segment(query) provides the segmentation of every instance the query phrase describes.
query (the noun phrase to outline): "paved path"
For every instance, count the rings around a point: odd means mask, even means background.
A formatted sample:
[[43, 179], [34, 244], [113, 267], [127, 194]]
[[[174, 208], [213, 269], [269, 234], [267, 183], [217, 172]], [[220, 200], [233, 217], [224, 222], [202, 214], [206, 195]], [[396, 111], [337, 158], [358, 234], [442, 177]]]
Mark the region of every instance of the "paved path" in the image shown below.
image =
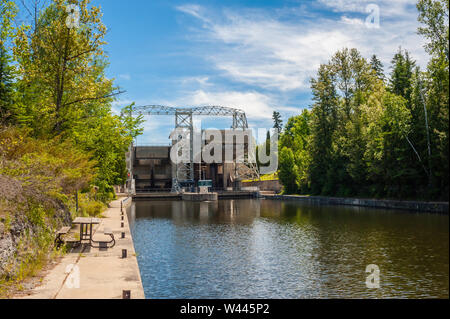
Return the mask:
[[[45, 276], [42, 285], [31, 291], [29, 295], [21, 298], [30, 299], [122, 299], [123, 290], [131, 290], [131, 299], [141, 299], [145, 298], [136, 256], [126, 213], [124, 219], [124, 228], [121, 228], [120, 202], [123, 199], [111, 202], [110, 207], [103, 215], [102, 223], [95, 228], [94, 240], [109, 241], [110, 237], [103, 234], [104, 227], [112, 229], [116, 240], [116, 245], [112, 248], [106, 250], [87, 247], [67, 254], [58, 265]], [[122, 249], [127, 249], [128, 258], [122, 260]], [[79, 269], [79, 288], [77, 288], [77, 273]], [[121, 239], [121, 232], [125, 232], [125, 239]]]

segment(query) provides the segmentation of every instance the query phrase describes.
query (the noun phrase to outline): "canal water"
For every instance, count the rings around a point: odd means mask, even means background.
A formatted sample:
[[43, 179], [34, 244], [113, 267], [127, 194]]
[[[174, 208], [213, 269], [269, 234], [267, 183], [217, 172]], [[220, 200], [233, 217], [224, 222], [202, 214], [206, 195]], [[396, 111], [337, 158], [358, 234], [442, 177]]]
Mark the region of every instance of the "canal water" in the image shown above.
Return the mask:
[[[219, 202], [199, 203], [176, 201], [139, 201], [133, 204], [129, 212], [134, 242], [146, 297], [151, 299], [210, 298], [437, 298], [449, 298], [449, 215], [442, 215], [348, 207], [314, 206], [301, 203], [265, 200], [224, 200]], [[367, 265], [377, 265], [380, 270], [380, 289], [366, 287]]]

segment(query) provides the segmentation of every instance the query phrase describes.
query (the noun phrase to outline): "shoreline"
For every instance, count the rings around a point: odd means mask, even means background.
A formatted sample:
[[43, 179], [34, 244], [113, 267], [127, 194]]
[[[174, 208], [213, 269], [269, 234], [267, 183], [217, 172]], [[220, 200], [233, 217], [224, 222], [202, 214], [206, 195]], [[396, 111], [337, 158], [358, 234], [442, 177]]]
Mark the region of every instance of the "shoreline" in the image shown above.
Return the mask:
[[[126, 208], [132, 204], [131, 198], [125, 198], [118, 195], [118, 199], [110, 203], [109, 207], [103, 214], [102, 222], [94, 230], [94, 239], [99, 240], [107, 240], [103, 233], [105, 227], [112, 229], [117, 244], [113, 248], [103, 249], [85, 247], [68, 252], [58, 261], [56, 265], [46, 272], [40, 285], [30, 290], [17, 294], [12, 299], [123, 299], [123, 291], [131, 291], [130, 299], [145, 299], [145, 296], [130, 228]], [[124, 227], [121, 229], [121, 203], [123, 203], [124, 215]], [[127, 249], [127, 258], [122, 258], [122, 249]], [[126, 233], [125, 238], [121, 238], [122, 232]], [[77, 276], [79, 280], [79, 285], [75, 284]]]
[[415, 211], [415, 212], [430, 213], [449, 214], [449, 202], [432, 202], [410, 201], [392, 200], [370, 199], [347, 198], [316, 196], [294, 195], [264, 195], [263, 198], [270, 200], [284, 200], [299, 201], [314, 204], [326, 205], [347, 206], [351, 206], [371, 208], [396, 210]]

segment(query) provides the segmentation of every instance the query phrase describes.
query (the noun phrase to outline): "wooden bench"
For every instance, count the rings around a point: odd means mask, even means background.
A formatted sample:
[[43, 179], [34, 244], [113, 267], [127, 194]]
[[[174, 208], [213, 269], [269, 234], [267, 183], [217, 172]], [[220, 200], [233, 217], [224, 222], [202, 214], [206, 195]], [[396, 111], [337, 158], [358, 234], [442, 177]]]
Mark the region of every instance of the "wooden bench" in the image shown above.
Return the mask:
[[93, 248], [113, 248], [115, 245], [115, 238], [113, 232], [110, 228], [106, 228], [106, 226], [103, 231], [104, 235], [106, 236], [110, 236], [111, 238], [112, 239], [108, 242], [103, 242], [91, 241], [97, 243], [100, 245], [96, 246], [92, 245]]
[[107, 243], [107, 245], [112, 244], [109, 248], [111, 248], [115, 246], [115, 240], [113, 232], [110, 228], [104, 228], [104, 235], [110, 236], [111, 237], [111, 241]]
[[61, 237], [64, 235], [68, 234], [71, 229], [71, 227], [65, 226], [67, 227], [62, 227], [56, 234], [55, 244], [59, 247], [63, 244], [64, 244], [64, 242]]

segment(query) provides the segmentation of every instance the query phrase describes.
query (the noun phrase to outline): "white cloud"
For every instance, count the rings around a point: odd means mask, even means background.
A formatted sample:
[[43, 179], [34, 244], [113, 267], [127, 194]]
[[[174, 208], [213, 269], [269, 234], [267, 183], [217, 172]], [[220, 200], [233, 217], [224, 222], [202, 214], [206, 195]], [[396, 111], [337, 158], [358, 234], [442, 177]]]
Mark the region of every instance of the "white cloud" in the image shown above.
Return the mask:
[[318, 2], [325, 6], [330, 7], [333, 11], [338, 12], [365, 12], [365, 10], [366, 6], [370, 3], [376, 3], [376, 1], [370, 0], [318, 0]]
[[272, 116], [274, 103], [270, 97], [261, 93], [252, 91], [248, 92], [231, 91], [211, 92], [202, 90], [198, 90], [193, 92], [182, 98], [184, 105], [201, 106], [212, 105], [229, 107], [241, 109], [246, 112], [246, 114], [249, 118], [256, 119], [270, 119]]
[[284, 21], [269, 11], [259, 12], [222, 10], [219, 18], [209, 19], [213, 14], [203, 7], [197, 6], [188, 6], [178, 7], [178, 10], [189, 14], [204, 23], [197, 31], [202, 44], [208, 41], [209, 46], [202, 47], [203, 57], [214, 64], [215, 68], [232, 80], [261, 89], [282, 92], [297, 90], [306, 92], [310, 90], [310, 78], [314, 76], [320, 64], [327, 62], [336, 51], [346, 47], [357, 48], [367, 58], [376, 53], [387, 67], [399, 46], [408, 49], [421, 67], [426, 64], [427, 57], [423, 48], [423, 41], [416, 33], [418, 25], [416, 9], [412, 6], [413, 0], [386, 1], [378, 1], [381, 7], [381, 29], [369, 29], [364, 26], [366, 5], [375, 1], [360, 1], [338, 0], [333, 1], [317, 0], [336, 12], [360, 12], [365, 13], [357, 18], [344, 15], [339, 18], [329, 18], [305, 19], [300, 15], [297, 20]]
[[[206, 106], [211, 105], [237, 108], [245, 111], [250, 123], [250, 127], [272, 127], [272, 121], [271, 119], [275, 105], [278, 110], [298, 113], [299, 109], [280, 106], [279, 108], [272, 97], [255, 91], [211, 91], [200, 89], [193, 91], [189, 91], [170, 100], [158, 100], [154, 101], [140, 100], [136, 101], [136, 105], [140, 106], [153, 104], [164, 105], [174, 107], [183, 107]], [[146, 116], [144, 135], [138, 137], [137, 141], [139, 145], [154, 145], [167, 143], [169, 136], [175, 125], [175, 116], [158, 116]], [[198, 121], [202, 121], [203, 128], [223, 128], [231, 126], [231, 118], [227, 118], [201, 117], [194, 117], [197, 126], [199, 126]], [[130, 100], [124, 100], [113, 103], [117, 107], [130, 104]]]
[[209, 18], [208, 20], [203, 14], [203, 10], [204, 11], [202, 7], [198, 5], [192, 4], [189, 4], [185, 5], [177, 6], [176, 9], [180, 11], [191, 15], [206, 22], [209, 22]]
[[405, 9], [407, 6], [411, 7], [416, 6], [417, 0], [317, 0], [320, 4], [330, 8], [335, 12], [348, 12], [367, 13], [367, 7], [370, 5], [377, 5], [380, 9], [380, 13], [385, 16], [389, 17], [394, 16], [398, 17], [398, 16], [409, 13]]
[[212, 84], [208, 81], [211, 79], [207, 76], [196, 76], [192, 77], [186, 77], [181, 79], [180, 81], [183, 85], [187, 85], [192, 84], [197, 85], [201, 87], [211, 86]]
[[131, 80], [131, 76], [128, 74], [121, 74], [120, 73], [119, 78], [124, 80], [129, 81]]
[[341, 18], [341, 22], [348, 24], [354, 25], [358, 25], [363, 26], [364, 24], [364, 23], [361, 19], [355, 18], [349, 18], [345, 16], [342, 16]]
[[[309, 104], [310, 78], [315, 75], [320, 64], [327, 63], [335, 52], [345, 47], [356, 48], [367, 58], [376, 53], [384, 64], [387, 73], [391, 59], [400, 46], [410, 51], [413, 58], [418, 60], [418, 65], [425, 66], [428, 58], [423, 48], [423, 39], [417, 35], [417, 11], [414, 6], [416, 0], [316, 0], [314, 8], [320, 7], [320, 12], [313, 11], [303, 4], [291, 10], [247, 9], [236, 10], [226, 9], [213, 9], [189, 3], [175, 8], [200, 23], [188, 23], [186, 30], [187, 39], [195, 41], [191, 52], [197, 54], [211, 65], [219, 74], [208, 71], [206, 75], [181, 77], [176, 84], [181, 87], [169, 100], [136, 101], [136, 105], [159, 104], [178, 107], [189, 106], [219, 105], [243, 109], [247, 113], [250, 127], [259, 127], [270, 126], [273, 109], [282, 112], [285, 117], [301, 113], [300, 108], [290, 106], [294, 104], [304, 107]], [[150, 117], [144, 139], [150, 142], [166, 141], [174, 120], [170, 118]], [[365, 27], [366, 8], [369, 3], [374, 3], [380, 6], [381, 24], [379, 29], [369, 29]], [[226, 122], [212, 121], [219, 126]], [[304, 99], [300, 104], [298, 98]]]

